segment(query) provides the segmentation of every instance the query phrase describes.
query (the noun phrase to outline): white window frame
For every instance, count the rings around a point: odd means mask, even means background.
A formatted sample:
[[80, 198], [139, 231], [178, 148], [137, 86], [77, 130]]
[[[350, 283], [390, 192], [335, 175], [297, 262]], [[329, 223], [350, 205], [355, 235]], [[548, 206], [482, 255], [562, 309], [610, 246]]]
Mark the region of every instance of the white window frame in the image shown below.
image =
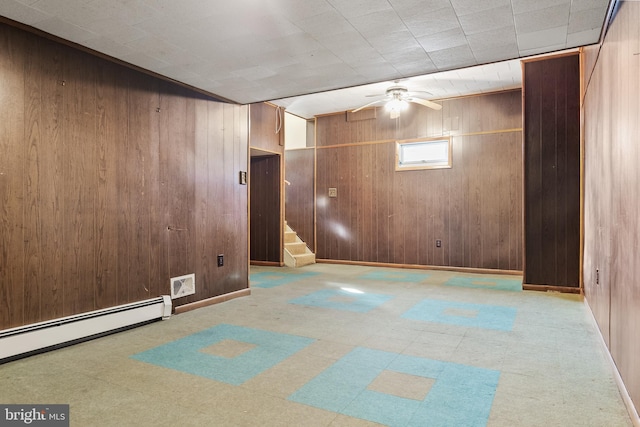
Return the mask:
[[[452, 168], [452, 148], [451, 137], [447, 137], [431, 138], [425, 138], [396, 141], [396, 171], [435, 169]], [[424, 146], [428, 146], [433, 143], [434, 151], [445, 151], [444, 155], [440, 154], [437, 158], [429, 158], [428, 156], [422, 159], [411, 161], [404, 160], [405, 155], [404, 150], [405, 147], [411, 148], [419, 145]]]

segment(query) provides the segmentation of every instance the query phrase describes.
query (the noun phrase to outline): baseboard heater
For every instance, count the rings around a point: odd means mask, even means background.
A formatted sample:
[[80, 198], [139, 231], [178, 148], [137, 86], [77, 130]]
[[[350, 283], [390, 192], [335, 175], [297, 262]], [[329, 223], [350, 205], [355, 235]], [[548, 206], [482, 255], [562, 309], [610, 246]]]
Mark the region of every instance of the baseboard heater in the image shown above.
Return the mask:
[[41, 352], [65, 346], [129, 328], [141, 324], [161, 319], [168, 319], [171, 315], [172, 302], [169, 296], [161, 296], [156, 298], [84, 313], [0, 331], [0, 364]]

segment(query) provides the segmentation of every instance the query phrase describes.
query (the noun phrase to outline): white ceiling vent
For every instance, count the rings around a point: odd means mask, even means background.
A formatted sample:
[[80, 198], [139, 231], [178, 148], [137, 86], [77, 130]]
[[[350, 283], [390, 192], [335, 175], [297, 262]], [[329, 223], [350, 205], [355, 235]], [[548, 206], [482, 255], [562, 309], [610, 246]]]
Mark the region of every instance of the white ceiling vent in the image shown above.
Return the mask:
[[182, 275], [184, 276], [175, 277], [170, 279], [171, 287], [171, 298], [174, 299], [189, 295], [195, 294], [195, 274]]

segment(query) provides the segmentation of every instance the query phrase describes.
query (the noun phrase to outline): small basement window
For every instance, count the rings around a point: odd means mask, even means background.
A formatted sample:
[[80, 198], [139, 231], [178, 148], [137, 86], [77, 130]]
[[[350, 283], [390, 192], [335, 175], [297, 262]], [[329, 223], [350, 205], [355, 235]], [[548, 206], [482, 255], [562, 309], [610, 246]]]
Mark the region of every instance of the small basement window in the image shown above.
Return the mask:
[[451, 139], [449, 137], [434, 139], [423, 139], [398, 141], [396, 145], [396, 171], [409, 170], [429, 169], [448, 168], [452, 168], [452, 160]]

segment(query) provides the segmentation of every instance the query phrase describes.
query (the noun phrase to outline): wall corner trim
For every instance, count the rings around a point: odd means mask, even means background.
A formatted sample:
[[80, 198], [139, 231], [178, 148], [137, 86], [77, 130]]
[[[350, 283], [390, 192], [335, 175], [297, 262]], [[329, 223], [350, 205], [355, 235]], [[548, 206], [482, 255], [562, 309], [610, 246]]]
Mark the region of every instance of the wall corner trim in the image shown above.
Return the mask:
[[583, 300], [589, 314], [590, 319], [596, 329], [598, 338], [604, 352], [613, 372], [615, 380], [628, 412], [630, 418], [634, 427], [640, 427], [640, 417], [630, 396], [623, 380], [608, 347], [607, 346], [590, 306], [586, 297]]
[[179, 314], [183, 313], [200, 308], [224, 302], [237, 298], [250, 295], [252, 291], [248, 288], [236, 291], [206, 299], [182, 305], [175, 308], [175, 314]]

